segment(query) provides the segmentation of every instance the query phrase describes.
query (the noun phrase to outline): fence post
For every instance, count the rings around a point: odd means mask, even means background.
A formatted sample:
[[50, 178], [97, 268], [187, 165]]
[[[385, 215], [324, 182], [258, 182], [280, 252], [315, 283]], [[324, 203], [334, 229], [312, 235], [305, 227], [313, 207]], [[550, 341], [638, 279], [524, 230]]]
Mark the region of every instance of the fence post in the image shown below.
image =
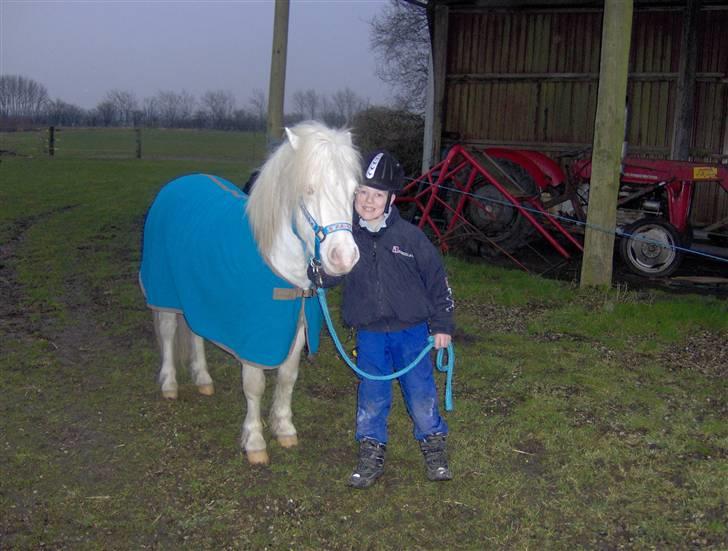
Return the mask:
[[50, 125], [49, 130], [49, 135], [48, 152], [50, 157], [53, 157], [55, 152], [55, 127]]
[[139, 127], [135, 128], [136, 140], [136, 158], [141, 160], [142, 156], [142, 146], [141, 133], [141, 129], [142, 128]]

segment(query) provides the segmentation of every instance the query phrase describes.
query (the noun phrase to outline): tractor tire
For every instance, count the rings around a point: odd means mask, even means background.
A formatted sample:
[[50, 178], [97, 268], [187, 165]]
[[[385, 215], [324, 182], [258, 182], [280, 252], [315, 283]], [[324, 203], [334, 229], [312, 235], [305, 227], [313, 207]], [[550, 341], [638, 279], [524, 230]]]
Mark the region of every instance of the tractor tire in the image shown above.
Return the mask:
[[[480, 238], [470, 238], [464, 243], [467, 253], [490, 257], [496, 256], [501, 253], [511, 253], [524, 246], [531, 241], [536, 231], [532, 224], [503, 195], [497, 188], [481, 177], [477, 177], [474, 181], [469, 198], [463, 206], [463, 216], [480, 232]], [[538, 195], [539, 189], [532, 177], [519, 165], [511, 161], [501, 159], [497, 159], [498, 163], [509, 176], [514, 179], [524, 195]], [[449, 195], [450, 204], [454, 208], [458, 198], [457, 192]], [[448, 210], [448, 215], [452, 218], [452, 212]]]
[[683, 252], [679, 249], [685, 245], [685, 241], [680, 235], [675, 227], [664, 219], [653, 217], [648, 217], [637, 220], [625, 227], [619, 243], [620, 256], [630, 271], [644, 277], [655, 278], [668, 276], [676, 271], [683, 259]]

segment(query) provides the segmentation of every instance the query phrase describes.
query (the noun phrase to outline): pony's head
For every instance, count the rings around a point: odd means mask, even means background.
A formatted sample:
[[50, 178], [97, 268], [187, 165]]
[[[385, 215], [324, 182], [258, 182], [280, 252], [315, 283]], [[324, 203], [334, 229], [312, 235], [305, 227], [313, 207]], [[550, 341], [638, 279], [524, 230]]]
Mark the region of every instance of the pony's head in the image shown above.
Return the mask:
[[[248, 202], [248, 215], [261, 253], [283, 277], [300, 286], [309, 286], [305, 273], [308, 260], [314, 253], [315, 243], [314, 232], [301, 207], [305, 208], [318, 225], [324, 227], [342, 223], [351, 223], [354, 192], [361, 179], [360, 157], [352, 142], [351, 134], [347, 131], [329, 128], [318, 122], [304, 122], [286, 130], [287, 140], [275, 151], [262, 168]], [[320, 257], [324, 270], [331, 275], [342, 275], [348, 273], [359, 259], [359, 253], [350, 231], [336, 231], [327, 235], [320, 245]]]

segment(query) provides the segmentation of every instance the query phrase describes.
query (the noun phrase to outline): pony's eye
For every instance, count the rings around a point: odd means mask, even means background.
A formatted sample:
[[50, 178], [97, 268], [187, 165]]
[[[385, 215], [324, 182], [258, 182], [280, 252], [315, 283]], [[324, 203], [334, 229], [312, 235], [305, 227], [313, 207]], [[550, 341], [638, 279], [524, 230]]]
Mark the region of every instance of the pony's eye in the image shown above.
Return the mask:
[[313, 195], [315, 190], [314, 189], [313, 187], [307, 187], [306, 190], [306, 194], [309, 195]]

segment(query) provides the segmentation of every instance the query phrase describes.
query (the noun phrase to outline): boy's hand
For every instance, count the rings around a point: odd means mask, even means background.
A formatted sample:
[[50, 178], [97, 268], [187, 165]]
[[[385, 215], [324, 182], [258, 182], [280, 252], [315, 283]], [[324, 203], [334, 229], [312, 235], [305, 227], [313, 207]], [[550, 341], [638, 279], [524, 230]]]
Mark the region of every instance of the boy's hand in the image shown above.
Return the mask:
[[442, 333], [435, 333], [434, 336], [434, 345], [435, 349], [446, 348], [451, 342], [451, 335]]

